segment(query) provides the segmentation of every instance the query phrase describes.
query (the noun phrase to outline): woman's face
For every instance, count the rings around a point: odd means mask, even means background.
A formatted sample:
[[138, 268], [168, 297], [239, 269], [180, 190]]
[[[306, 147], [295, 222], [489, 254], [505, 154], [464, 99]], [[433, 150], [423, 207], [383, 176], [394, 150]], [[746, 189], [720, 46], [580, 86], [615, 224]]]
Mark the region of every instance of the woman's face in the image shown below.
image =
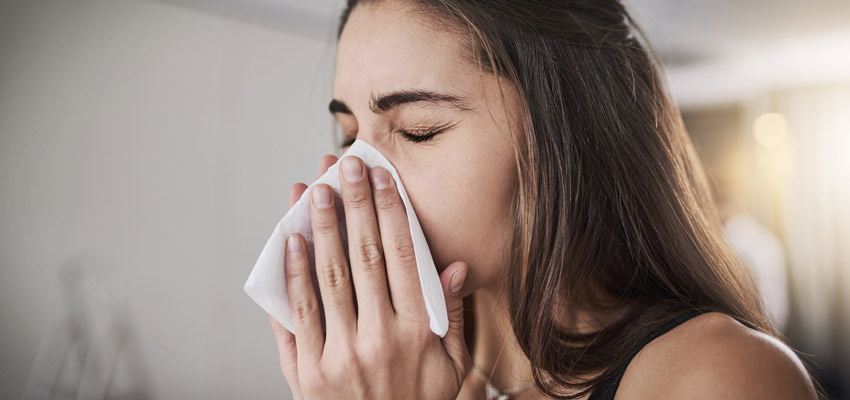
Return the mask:
[[[439, 272], [454, 261], [464, 261], [470, 266], [464, 295], [495, 282], [508, 262], [504, 256], [513, 228], [509, 210], [518, 182], [510, 130], [521, 132], [517, 117], [518, 97], [512, 86], [503, 79], [501, 83], [504, 100], [494, 75], [480, 73], [474, 65], [465, 62], [459, 40], [443, 30], [435, 30], [397, 3], [383, 3], [356, 6], [351, 13], [339, 41], [332, 109], [346, 137], [366, 141], [384, 154], [397, 170], [419, 219]], [[426, 141], [415, 142], [407, 139], [401, 131], [422, 137], [435, 130], [443, 130]]]

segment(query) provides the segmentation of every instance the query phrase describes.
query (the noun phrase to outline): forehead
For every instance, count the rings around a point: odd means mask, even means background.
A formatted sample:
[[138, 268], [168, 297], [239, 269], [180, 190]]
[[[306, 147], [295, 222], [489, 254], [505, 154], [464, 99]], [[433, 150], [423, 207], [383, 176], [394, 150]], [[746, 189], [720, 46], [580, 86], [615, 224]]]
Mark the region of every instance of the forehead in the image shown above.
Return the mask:
[[454, 91], [469, 94], [474, 80], [470, 79], [477, 70], [466, 61], [461, 43], [456, 36], [428, 25], [428, 21], [405, 6], [395, 3], [381, 2], [376, 4], [357, 5], [351, 13], [340, 38], [337, 53], [336, 74], [334, 80], [334, 96], [347, 102], [353, 107], [361, 106], [367, 102], [370, 94], [410, 88], [440, 90], [450, 89]]

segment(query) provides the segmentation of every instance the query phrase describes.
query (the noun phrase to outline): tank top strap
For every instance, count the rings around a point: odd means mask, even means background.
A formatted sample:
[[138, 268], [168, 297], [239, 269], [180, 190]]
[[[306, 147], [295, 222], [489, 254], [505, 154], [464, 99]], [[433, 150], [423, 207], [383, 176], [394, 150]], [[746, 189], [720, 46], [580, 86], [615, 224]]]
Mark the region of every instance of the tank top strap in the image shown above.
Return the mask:
[[631, 352], [619, 367], [615, 370], [614, 374], [605, 381], [599, 390], [590, 395], [589, 400], [613, 400], [618, 387], [627, 367], [631, 361], [643, 347], [653, 340], [685, 322], [705, 312], [701, 310], [692, 310], [681, 314], [667, 322], [655, 330], [642, 340], [638, 346]]

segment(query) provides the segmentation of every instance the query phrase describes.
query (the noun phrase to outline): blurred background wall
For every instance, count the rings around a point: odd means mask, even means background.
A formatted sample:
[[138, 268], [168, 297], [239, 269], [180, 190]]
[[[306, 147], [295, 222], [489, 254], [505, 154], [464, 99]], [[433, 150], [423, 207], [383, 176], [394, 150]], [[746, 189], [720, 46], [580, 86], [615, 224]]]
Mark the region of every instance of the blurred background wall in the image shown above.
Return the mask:
[[[278, 368], [277, 352], [265, 314], [242, 292], [242, 285], [268, 235], [287, 207], [289, 185], [315, 179], [319, 156], [336, 151], [326, 104], [332, 91], [335, 22], [341, 5], [337, 0], [0, 0], [0, 322], [0, 397], [75, 398], [79, 393], [108, 398], [288, 398], [288, 390]], [[773, 319], [794, 346], [808, 355], [836, 399], [850, 392], [850, 258], [850, 152], [850, 2], [770, 0], [691, 2], [671, 0], [635, 0], [627, 2], [664, 64], [672, 92], [722, 203], [729, 237], [762, 284]]]
[[[0, 199], [0, 311], [0, 398], [20, 398], [32, 372], [37, 376], [30, 389], [39, 394], [40, 380], [58, 382], [60, 397], [75, 398], [73, 389], [85, 364], [85, 356], [72, 354], [60, 378], [51, 367], [62, 349], [71, 348], [55, 332], [70, 332], [74, 338], [86, 338], [85, 326], [65, 323], [66, 315], [88, 315], [95, 334], [107, 336], [93, 344], [109, 359], [131, 361], [117, 369], [134, 381], [141, 370], [147, 373], [145, 396], [163, 399], [285, 398], [289, 393], [278, 366], [278, 355], [266, 315], [242, 292], [242, 286], [271, 230], [287, 208], [289, 185], [314, 180], [320, 156], [332, 151], [331, 121], [326, 109], [333, 73], [332, 21], [299, 9], [234, 2], [240, 13], [231, 13], [226, 3], [191, 4], [128, 0], [4, 1], [0, 23]], [[133, 341], [141, 351], [125, 354], [109, 347], [109, 309], [129, 309]], [[124, 381], [112, 398], [137, 388]], [[36, 367], [39, 350], [45, 361]], [[95, 319], [95, 310], [108, 316]]]

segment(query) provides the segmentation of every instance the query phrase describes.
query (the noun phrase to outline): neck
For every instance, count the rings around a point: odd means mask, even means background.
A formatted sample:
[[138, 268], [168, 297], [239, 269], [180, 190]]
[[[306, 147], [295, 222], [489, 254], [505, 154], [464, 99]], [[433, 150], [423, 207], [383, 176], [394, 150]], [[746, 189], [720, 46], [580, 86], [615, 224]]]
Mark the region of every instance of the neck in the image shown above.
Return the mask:
[[[473, 358], [473, 364], [478, 367], [496, 388], [503, 391], [508, 389], [526, 386], [533, 383], [530, 363], [518, 343], [512, 331], [504, 292], [488, 288], [477, 290], [473, 295], [475, 326], [475, 336]], [[471, 371], [464, 383], [464, 391], [477, 396], [460, 396], [464, 398], [482, 398], [479, 394], [484, 393], [485, 381], [477, 374]], [[518, 399], [534, 397], [535, 389], [529, 389], [510, 397]]]
[[[526, 387], [533, 383], [530, 361], [520, 347], [511, 327], [507, 303], [506, 294], [494, 287], [487, 287], [478, 290], [472, 295], [474, 306], [473, 316], [475, 329], [473, 358], [473, 365], [478, 367], [496, 388], [501, 391], [521, 387]], [[581, 312], [574, 324], [579, 331], [591, 331], [599, 329], [609, 323], [616, 315], [616, 310], [608, 313], [591, 315]], [[484, 399], [485, 382], [479, 375], [470, 370], [465, 380], [458, 399]], [[544, 398], [545, 396], [536, 389], [528, 389], [510, 396], [511, 399], [523, 399]], [[591, 378], [594, 374], [579, 378]]]

